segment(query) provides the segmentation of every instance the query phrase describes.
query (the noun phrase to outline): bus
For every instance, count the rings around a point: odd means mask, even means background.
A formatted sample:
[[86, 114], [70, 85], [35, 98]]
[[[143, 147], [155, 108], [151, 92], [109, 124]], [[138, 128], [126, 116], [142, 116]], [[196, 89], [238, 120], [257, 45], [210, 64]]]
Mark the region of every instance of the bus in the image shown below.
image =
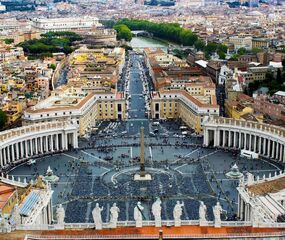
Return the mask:
[[256, 153], [248, 150], [244, 150], [245, 149], [241, 150], [240, 156], [241, 155], [243, 157], [245, 157], [249, 159], [258, 159], [259, 157], [260, 156]]

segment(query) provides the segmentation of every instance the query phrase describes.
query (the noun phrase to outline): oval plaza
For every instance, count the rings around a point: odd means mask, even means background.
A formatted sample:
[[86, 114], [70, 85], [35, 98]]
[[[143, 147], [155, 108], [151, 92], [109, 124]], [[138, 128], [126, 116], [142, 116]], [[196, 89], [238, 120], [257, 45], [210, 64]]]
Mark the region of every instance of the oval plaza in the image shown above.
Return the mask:
[[[154, 72], [146, 73], [153, 61], [150, 52], [146, 52], [149, 62], [145, 61], [146, 56], [131, 51], [122, 70], [122, 79], [116, 84], [121, 93], [89, 93], [81, 88], [68, 88], [46, 100], [46, 104], [42, 104], [26, 111], [24, 117], [25, 126], [5, 131], [0, 134], [1, 188], [8, 194], [7, 203], [2, 206], [2, 232], [37, 230], [48, 231], [49, 235], [62, 231], [85, 229], [90, 235], [93, 230], [97, 235], [122, 234], [125, 228], [131, 233], [149, 234], [153, 237], [160, 230], [169, 234], [174, 233], [181, 236], [184, 230], [189, 234], [190, 229], [206, 229], [214, 235], [220, 232], [227, 238], [239, 236], [241, 229], [250, 236], [282, 236], [284, 227], [285, 213], [284, 132], [284, 128], [266, 124], [218, 117], [219, 109], [211, 95], [212, 85], [207, 82], [207, 94], [196, 98], [187, 95], [186, 90], [155, 91], [152, 79], [156, 77]], [[205, 78], [196, 81], [209, 81]], [[160, 84], [158, 77], [156, 84]], [[204, 99], [200, 103], [197, 99]], [[35, 235], [32, 239], [38, 239]]]

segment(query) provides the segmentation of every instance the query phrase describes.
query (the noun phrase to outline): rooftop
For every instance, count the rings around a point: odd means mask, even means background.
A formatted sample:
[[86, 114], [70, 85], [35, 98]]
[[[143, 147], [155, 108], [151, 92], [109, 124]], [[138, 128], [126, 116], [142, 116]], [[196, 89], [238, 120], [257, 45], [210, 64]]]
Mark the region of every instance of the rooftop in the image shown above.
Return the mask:
[[252, 193], [256, 195], [264, 195], [270, 193], [275, 193], [285, 189], [285, 177], [284, 177], [261, 183], [253, 185], [248, 187], [248, 190]]

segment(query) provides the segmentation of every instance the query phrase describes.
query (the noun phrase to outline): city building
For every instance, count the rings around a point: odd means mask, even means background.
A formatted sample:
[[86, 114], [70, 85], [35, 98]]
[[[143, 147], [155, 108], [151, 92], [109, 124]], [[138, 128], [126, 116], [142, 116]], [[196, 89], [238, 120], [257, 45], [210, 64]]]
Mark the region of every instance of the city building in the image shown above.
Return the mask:
[[36, 18], [32, 19], [32, 23], [31, 25], [33, 30], [38, 31], [44, 33], [48, 32], [67, 31], [88, 31], [93, 29], [94, 28], [101, 27], [102, 25], [98, 22], [98, 18], [94, 17], [84, 16], [85, 17], [80, 17], [58, 18]]
[[180, 118], [184, 122], [197, 133], [200, 134], [202, 131], [202, 120], [204, 116], [208, 116], [212, 115], [219, 116], [219, 107], [217, 104], [215, 95], [209, 95], [209, 98], [205, 98], [204, 101], [201, 98], [197, 97], [197, 91], [196, 93], [196, 97], [191, 95], [191, 93], [184, 90], [179, 90], [174, 89], [170, 90], [162, 90], [158, 92], [153, 92], [151, 99], [151, 114], [152, 118], [157, 119], [176, 119]]
[[126, 118], [125, 100], [123, 94], [119, 93], [91, 92], [86, 91], [80, 88], [69, 87], [64, 87], [56, 90], [51, 93], [51, 96], [25, 111], [23, 117], [23, 125], [30, 125], [35, 123], [39, 123], [55, 121], [67, 121], [78, 126], [78, 132], [80, 136], [83, 136], [94, 129], [98, 120], [125, 120]]

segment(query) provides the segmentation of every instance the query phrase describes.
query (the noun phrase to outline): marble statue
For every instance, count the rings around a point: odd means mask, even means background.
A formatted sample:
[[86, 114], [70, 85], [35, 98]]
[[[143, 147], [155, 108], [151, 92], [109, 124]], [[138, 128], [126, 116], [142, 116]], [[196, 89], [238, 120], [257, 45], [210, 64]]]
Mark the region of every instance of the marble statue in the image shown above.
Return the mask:
[[217, 202], [217, 204], [213, 207], [214, 223], [215, 227], [221, 227], [221, 214], [223, 211], [223, 210], [219, 202]]
[[115, 202], [112, 207], [110, 209], [110, 227], [112, 228], [116, 228], [117, 226], [118, 218], [120, 210], [117, 206]]
[[141, 204], [141, 202], [138, 202], [134, 209], [134, 218], [136, 222], [136, 227], [142, 227], [143, 214], [142, 212], [144, 208]]
[[96, 203], [96, 205], [92, 212], [93, 219], [95, 224], [95, 228], [98, 230], [101, 230], [102, 228], [102, 223], [101, 212], [103, 211], [103, 207], [101, 208], [99, 207], [99, 203]]
[[64, 223], [65, 214], [65, 211], [62, 205], [63, 204], [59, 204], [59, 205], [56, 210], [57, 222], [58, 225], [64, 225], [65, 221]]
[[11, 232], [11, 227], [8, 221], [2, 213], [2, 211], [0, 208], [0, 215], [1, 219], [0, 224], [0, 231], [3, 233], [7, 233]]
[[181, 217], [183, 212], [183, 208], [182, 208], [184, 205], [183, 201], [181, 204], [180, 201], [177, 201], [177, 202], [173, 210], [174, 224], [176, 226], [181, 226]]
[[252, 226], [254, 227], [258, 227], [259, 223], [262, 222], [262, 219], [260, 211], [260, 206], [258, 205], [254, 205], [251, 210], [251, 216]]
[[161, 227], [161, 202], [160, 198], [156, 198], [158, 199], [152, 204], [152, 214], [154, 215], [155, 223], [155, 227]]
[[199, 212], [199, 216], [200, 226], [205, 225], [206, 220], [207, 222], [206, 218], [206, 214], [207, 208], [203, 201], [200, 201]]

